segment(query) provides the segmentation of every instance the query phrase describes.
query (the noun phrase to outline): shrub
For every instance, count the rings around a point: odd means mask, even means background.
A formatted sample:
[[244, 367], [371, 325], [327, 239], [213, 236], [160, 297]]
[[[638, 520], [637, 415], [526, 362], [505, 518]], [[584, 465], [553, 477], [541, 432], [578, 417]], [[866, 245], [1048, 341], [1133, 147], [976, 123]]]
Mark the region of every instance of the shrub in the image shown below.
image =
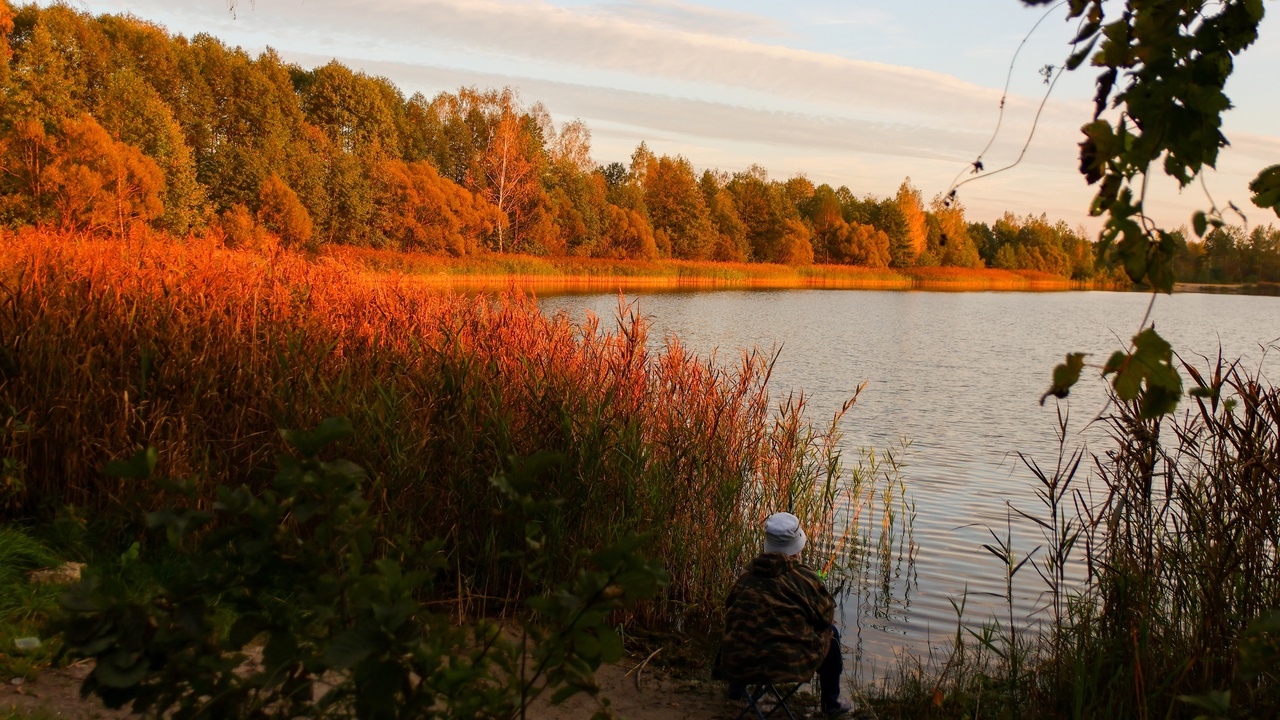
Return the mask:
[[263, 184], [260, 194], [260, 204], [257, 217], [260, 226], [277, 235], [285, 246], [296, 248], [301, 247], [309, 243], [312, 237], [313, 227], [310, 215], [299, 199], [297, 195], [278, 175], [273, 173]]
[[[298, 456], [282, 455], [271, 489], [257, 494], [246, 487], [217, 489], [218, 502], [204, 509], [189, 484], [167, 481], [161, 484], [185, 497], [183, 504], [150, 514], [149, 525], [165, 532], [174, 550], [186, 560], [147, 603], [129, 599], [91, 575], [63, 598], [65, 617], [60, 623], [69, 657], [95, 659], [81, 692], [99, 695], [107, 705], [151, 717], [272, 718], [353, 717], [365, 719], [483, 717], [522, 717], [530, 701], [551, 689], [555, 703], [583, 691], [597, 692], [593, 670], [620, 657], [623, 644], [606, 620], [610, 613], [654, 594], [665, 580], [661, 570], [636, 555], [637, 537], [590, 555], [594, 570], [580, 570], [572, 580], [529, 602], [537, 612], [520, 621], [520, 642], [486, 619], [468, 624], [429, 610], [421, 601], [445, 564], [442, 539], [421, 544], [408, 537], [382, 537], [368, 497], [379, 494], [360, 467], [345, 461], [321, 461], [318, 456], [325, 446], [352, 434], [349, 422], [331, 418], [310, 432], [283, 432]], [[525, 528], [523, 541], [512, 549], [527, 572], [538, 572], [542, 514], [556, 504], [531, 497], [541, 472], [555, 461], [542, 455], [516, 464], [512, 472], [493, 479], [513, 503], [510, 519]], [[156, 455], [152, 448], [107, 471], [139, 480], [152, 474]], [[214, 608], [232, 613], [235, 622], [224, 633], [215, 618]], [[260, 662], [250, 662], [247, 646], [260, 641]]]

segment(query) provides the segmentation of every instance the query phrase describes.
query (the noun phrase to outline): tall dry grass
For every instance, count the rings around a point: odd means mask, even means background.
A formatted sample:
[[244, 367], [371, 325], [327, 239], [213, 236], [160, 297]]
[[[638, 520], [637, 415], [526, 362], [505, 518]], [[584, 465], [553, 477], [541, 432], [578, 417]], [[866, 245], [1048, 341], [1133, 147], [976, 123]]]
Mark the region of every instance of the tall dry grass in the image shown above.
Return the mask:
[[[911, 658], [875, 698], [879, 717], [1172, 718], [1274, 718], [1280, 714], [1280, 392], [1261, 374], [1220, 358], [1201, 365], [1181, 365], [1197, 389], [1177, 414], [1143, 419], [1136, 405], [1113, 399], [1106, 419], [1112, 439], [1102, 454], [1067, 448], [1067, 416], [1060, 413], [1058, 461], [1045, 466], [1024, 457], [1034, 479], [1038, 507], [1009, 509], [1008, 521], [1029, 520], [1040, 530], [1042, 543], [1030, 551], [997, 534], [984, 548], [1001, 561], [1006, 587], [1002, 617], [981, 618], [975, 627], [964, 614], [966, 595], [955, 600], [957, 624], [952, 642], [925, 658]], [[1012, 582], [1017, 572], [1038, 574], [1044, 593], [1030, 606], [1014, 595]]]
[[44, 518], [71, 504], [85, 516], [103, 518], [120, 534], [136, 533], [142, 513], [163, 503], [151, 486], [104, 477], [103, 463], [150, 444], [159, 449], [163, 474], [192, 479], [205, 493], [216, 484], [263, 485], [280, 449], [277, 427], [309, 427], [327, 416], [348, 415], [359, 434], [341, 453], [368, 468], [378, 481], [376, 498], [388, 530], [448, 538], [456, 593], [465, 611], [499, 613], [528, 591], [519, 566], [500, 551], [522, 543], [525, 529], [502, 522], [500, 498], [488, 479], [512, 459], [546, 449], [565, 458], [544, 475], [544, 495], [564, 500], [546, 533], [559, 578], [569, 573], [579, 550], [595, 548], [631, 530], [652, 533], [649, 553], [665, 564], [673, 583], [642, 619], [673, 623], [714, 614], [734, 570], [758, 550], [760, 521], [770, 512], [789, 508], [820, 538], [829, 526], [840, 469], [834, 427], [809, 424], [802, 397], [774, 404], [767, 387], [772, 358], [753, 350], [727, 366], [697, 357], [673, 340], [654, 348], [645, 322], [632, 308], [620, 307], [616, 331], [606, 332], [597, 321], [576, 327], [564, 316], [546, 317], [522, 294], [464, 297], [431, 292], [414, 283], [367, 283], [345, 262], [280, 253], [265, 256], [230, 250], [213, 242], [147, 237], [112, 242], [27, 232], [0, 241], [0, 405], [30, 430], [0, 435], [0, 455], [25, 466], [22, 484], [8, 486], [1, 510], [11, 517]]

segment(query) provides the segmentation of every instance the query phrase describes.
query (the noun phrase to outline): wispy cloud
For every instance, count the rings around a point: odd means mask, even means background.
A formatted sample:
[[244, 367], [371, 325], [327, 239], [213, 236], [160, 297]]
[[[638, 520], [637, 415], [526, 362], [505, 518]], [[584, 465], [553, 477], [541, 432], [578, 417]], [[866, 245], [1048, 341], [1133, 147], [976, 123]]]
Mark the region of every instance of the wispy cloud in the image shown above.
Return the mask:
[[702, 6], [675, 0], [650, 0], [642, 3], [637, 0], [617, 0], [584, 7], [586, 13], [618, 18], [628, 22], [662, 29], [743, 38], [780, 38], [792, 35], [783, 25], [774, 19], [755, 14]]
[[[520, 60], [567, 68], [592, 68], [638, 77], [739, 88], [787, 100], [857, 108], [859, 115], [893, 122], [907, 116], [934, 117], [941, 109], [956, 118], [984, 118], [999, 94], [942, 74], [865, 61], [689, 29], [677, 30], [622, 15], [559, 7], [540, 1], [500, 2], [493, 0], [343, 0], [313, 9], [345, 32], [410, 47], [448, 47], [460, 52], [482, 52], [512, 59], [512, 70], [519, 75]], [[260, 3], [257, 10], [265, 15], [279, 12]]]

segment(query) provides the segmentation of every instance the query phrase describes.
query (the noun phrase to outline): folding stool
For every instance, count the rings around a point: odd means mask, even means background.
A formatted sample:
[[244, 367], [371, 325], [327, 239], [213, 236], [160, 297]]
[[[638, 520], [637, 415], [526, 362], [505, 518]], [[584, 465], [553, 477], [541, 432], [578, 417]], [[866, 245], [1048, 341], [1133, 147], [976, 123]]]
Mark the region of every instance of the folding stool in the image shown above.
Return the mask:
[[[794, 696], [803, 683], [785, 684], [791, 687], [785, 692], [779, 691], [776, 684], [765, 682], [755, 685], [748, 685], [745, 692], [745, 705], [734, 720], [741, 720], [752, 711], [759, 720], [766, 720], [780, 709], [785, 713], [790, 720], [797, 720], [795, 716], [787, 704], [788, 700]], [[766, 703], [770, 702], [765, 696], [772, 695], [772, 705], [766, 708]]]

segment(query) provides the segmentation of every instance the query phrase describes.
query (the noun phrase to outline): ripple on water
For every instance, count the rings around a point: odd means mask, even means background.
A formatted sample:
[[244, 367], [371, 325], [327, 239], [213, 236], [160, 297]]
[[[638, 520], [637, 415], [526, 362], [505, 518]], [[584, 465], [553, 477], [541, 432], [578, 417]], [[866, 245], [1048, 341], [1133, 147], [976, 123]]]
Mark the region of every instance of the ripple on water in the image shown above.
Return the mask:
[[[967, 591], [966, 620], [977, 625], [997, 614], [1007, 619], [1003, 565], [981, 546], [992, 541], [988, 526], [1003, 538], [1007, 531], [1020, 558], [1042, 541], [1033, 523], [1009, 519], [1008, 504], [1035, 511], [1034, 478], [1016, 454], [1023, 451], [1046, 467], [1057, 461], [1057, 407], [1037, 404], [1052, 369], [1068, 351], [1089, 352], [1097, 364], [1136, 332], [1150, 296], [1132, 293], [954, 293], [794, 290], [663, 293], [630, 297], [654, 323], [652, 339], [675, 334], [685, 346], [704, 355], [718, 348], [720, 361], [729, 362], [745, 347], [781, 348], [771, 383], [776, 397], [801, 388], [810, 399], [810, 417], [817, 422], [830, 417], [865, 379], [869, 385], [842, 425], [846, 464], [855, 460], [861, 448], [893, 449], [905, 437], [913, 442], [901, 456], [909, 506], [900, 508], [899, 518], [915, 510], [908, 541], [897, 538], [887, 566], [877, 558], [875, 570], [852, 585], [843, 605], [846, 646], [858, 650], [858, 670], [866, 678], [891, 670], [904, 651], [924, 656], [954, 635], [956, 618], [950, 601]], [[1242, 357], [1274, 378], [1280, 351], [1264, 357], [1260, 348], [1280, 339], [1280, 298], [1187, 294], [1158, 298], [1152, 317], [1161, 333], [1186, 357], [1208, 356]], [[1102, 450], [1107, 446], [1105, 426], [1087, 422], [1104, 409], [1105, 391], [1087, 377], [1061, 408], [1070, 414], [1069, 445]], [[617, 310], [617, 294], [544, 297], [538, 302], [545, 312], [564, 310], [580, 320], [588, 310], [607, 320]], [[1024, 624], [1043, 603], [1043, 586], [1029, 564], [1019, 573], [1014, 587], [1015, 621]]]

